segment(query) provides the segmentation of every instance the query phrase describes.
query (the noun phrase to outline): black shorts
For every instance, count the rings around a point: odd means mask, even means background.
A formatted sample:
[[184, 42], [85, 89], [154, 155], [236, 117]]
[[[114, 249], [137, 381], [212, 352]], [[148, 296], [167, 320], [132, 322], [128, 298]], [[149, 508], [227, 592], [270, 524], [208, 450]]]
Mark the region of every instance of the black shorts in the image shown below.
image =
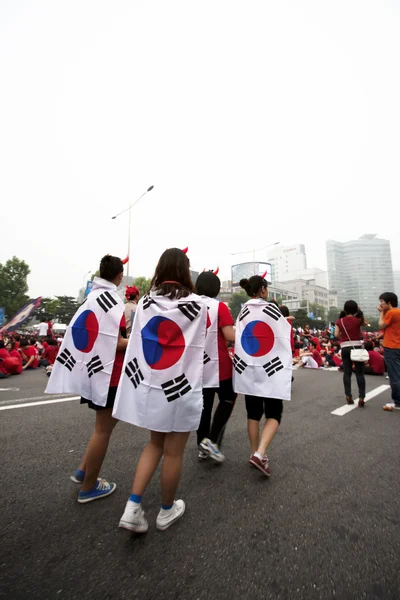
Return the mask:
[[89, 408], [90, 408], [97, 411], [97, 410], [112, 409], [114, 406], [114, 404], [118, 387], [114, 387], [110, 387], [109, 390], [107, 398], [106, 405], [105, 406], [101, 406], [97, 405], [91, 401], [82, 397], [81, 396], [80, 403], [83, 404], [87, 404]]
[[247, 418], [250, 420], [260, 421], [264, 413], [266, 419], [275, 419], [280, 425], [283, 409], [283, 400], [272, 398], [266, 398], [255, 396], [245, 395], [245, 401], [247, 413]]

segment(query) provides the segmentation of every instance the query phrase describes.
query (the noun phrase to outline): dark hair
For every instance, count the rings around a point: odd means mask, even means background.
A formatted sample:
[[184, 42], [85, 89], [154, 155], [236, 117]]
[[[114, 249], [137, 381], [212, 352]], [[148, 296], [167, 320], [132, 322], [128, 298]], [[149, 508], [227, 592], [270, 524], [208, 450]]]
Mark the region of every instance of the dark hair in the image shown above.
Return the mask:
[[340, 312], [339, 318], [341, 319], [348, 315], [352, 315], [360, 319], [361, 323], [361, 325], [366, 325], [365, 317], [364, 317], [363, 313], [359, 308], [357, 302], [353, 300], [349, 300], [345, 302], [344, 307], [344, 311]]
[[312, 339], [310, 339], [309, 342], [309, 346], [312, 345], [316, 348], [315, 349], [317, 348], [317, 342], [316, 342]]
[[370, 351], [372, 351], [374, 347], [373, 343], [370, 341], [366, 341], [364, 345], [365, 350]]
[[281, 314], [285, 317], [289, 317], [290, 315], [289, 310], [287, 306], [282, 305], [280, 308]]
[[21, 338], [20, 335], [14, 335], [13, 337], [16, 342], [20, 342]]
[[100, 265], [100, 277], [106, 280], [111, 282], [121, 273], [123, 273], [123, 265], [121, 259], [118, 257], [109, 255], [105, 255], [101, 260]]
[[6, 346], [5, 345], [3, 340], [0, 340], [0, 349], [2, 349]]
[[[176, 298], [187, 297], [190, 293], [194, 292], [194, 286], [191, 279], [190, 272], [190, 263], [188, 257], [181, 249], [175, 248], [169, 248], [161, 256], [158, 262], [153, 278], [152, 278], [149, 291], [153, 289], [160, 295], [166, 296], [170, 298]], [[172, 283], [163, 283], [165, 282], [174, 282]]]
[[217, 297], [220, 291], [221, 283], [219, 278], [211, 271], [203, 272], [198, 276], [195, 286], [197, 294], [207, 296], [213, 298]]
[[34, 345], [38, 342], [37, 341], [36, 339], [32, 337], [29, 341], [30, 345]]
[[29, 344], [29, 343], [27, 338], [22, 338], [21, 343], [20, 341], [20, 346], [23, 348], [28, 346]]
[[382, 293], [379, 297], [379, 300], [383, 300], [384, 302], [388, 304], [390, 303], [393, 308], [398, 307], [398, 297], [395, 293], [391, 292], [384, 292], [386, 293]]
[[258, 294], [262, 287], [268, 288], [267, 281], [259, 275], [255, 275], [247, 279], [245, 278], [240, 280], [239, 284], [246, 292], [249, 297], [254, 297]]

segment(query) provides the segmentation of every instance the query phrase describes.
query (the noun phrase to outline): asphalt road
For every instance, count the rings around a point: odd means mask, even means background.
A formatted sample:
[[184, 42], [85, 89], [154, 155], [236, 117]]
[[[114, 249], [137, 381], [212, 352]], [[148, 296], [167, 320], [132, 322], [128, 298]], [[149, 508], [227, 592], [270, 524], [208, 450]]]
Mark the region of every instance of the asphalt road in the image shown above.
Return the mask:
[[[93, 412], [74, 401], [0, 410], [1, 491], [0, 597], [16, 599], [177, 599], [182, 600], [267, 599], [400, 599], [400, 481], [397, 460], [400, 454], [400, 414], [383, 412], [382, 404], [390, 399], [388, 390], [368, 402], [366, 407], [340, 417], [330, 413], [345, 402], [339, 373], [304, 371], [295, 373], [292, 403], [286, 403], [281, 427], [270, 450], [272, 477], [267, 479], [250, 467], [244, 404], [240, 397], [226, 432], [224, 449], [227, 459], [223, 465], [198, 463], [194, 435], [189, 442], [179, 494], [187, 503], [187, 512], [182, 520], [166, 532], [158, 532], [154, 525], [160, 502], [159, 479], [156, 475], [143, 500], [150, 527], [147, 535], [139, 537], [117, 528], [130, 488], [135, 465], [148, 433], [122, 423], [116, 428], [102, 474], [119, 485], [114, 496], [82, 506], [76, 502], [77, 486], [68, 481], [92, 432]], [[20, 387], [19, 392], [0, 391], [0, 408], [26, 403], [28, 398], [41, 398], [47, 379], [42, 371], [2, 380], [0, 387]], [[368, 378], [367, 390], [389, 383], [383, 378]]]

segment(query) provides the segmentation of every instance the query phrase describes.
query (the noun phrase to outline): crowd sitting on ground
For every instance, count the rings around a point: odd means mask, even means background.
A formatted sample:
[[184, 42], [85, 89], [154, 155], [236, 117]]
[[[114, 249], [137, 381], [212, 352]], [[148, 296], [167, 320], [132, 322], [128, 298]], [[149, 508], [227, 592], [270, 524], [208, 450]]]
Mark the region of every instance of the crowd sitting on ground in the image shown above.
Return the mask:
[[55, 361], [62, 341], [62, 337], [56, 338], [52, 335], [41, 338], [33, 335], [26, 337], [16, 334], [15, 335], [5, 336], [0, 341], [0, 379], [19, 374], [26, 370], [37, 369], [41, 367], [46, 369], [47, 375], [50, 375], [52, 367]]

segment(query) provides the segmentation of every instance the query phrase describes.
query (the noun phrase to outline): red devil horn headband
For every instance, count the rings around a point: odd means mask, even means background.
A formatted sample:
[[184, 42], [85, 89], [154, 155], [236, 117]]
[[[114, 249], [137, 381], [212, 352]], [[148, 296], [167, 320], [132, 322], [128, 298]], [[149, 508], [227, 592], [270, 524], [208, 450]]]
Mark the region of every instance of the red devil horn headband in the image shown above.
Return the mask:
[[213, 272], [214, 275], [218, 275], [219, 271], [219, 267], [216, 267], [218, 268], [214, 271]]
[[267, 269], [261, 276], [262, 279], [265, 279], [265, 277], [267, 274]]
[[188, 250], [188, 247], [187, 247], [183, 249], [182, 248], [182, 252], [185, 254], [187, 254]]
[[125, 258], [121, 260], [121, 261], [124, 266], [127, 262], [128, 264], [129, 258], [129, 256], [126, 256]]

